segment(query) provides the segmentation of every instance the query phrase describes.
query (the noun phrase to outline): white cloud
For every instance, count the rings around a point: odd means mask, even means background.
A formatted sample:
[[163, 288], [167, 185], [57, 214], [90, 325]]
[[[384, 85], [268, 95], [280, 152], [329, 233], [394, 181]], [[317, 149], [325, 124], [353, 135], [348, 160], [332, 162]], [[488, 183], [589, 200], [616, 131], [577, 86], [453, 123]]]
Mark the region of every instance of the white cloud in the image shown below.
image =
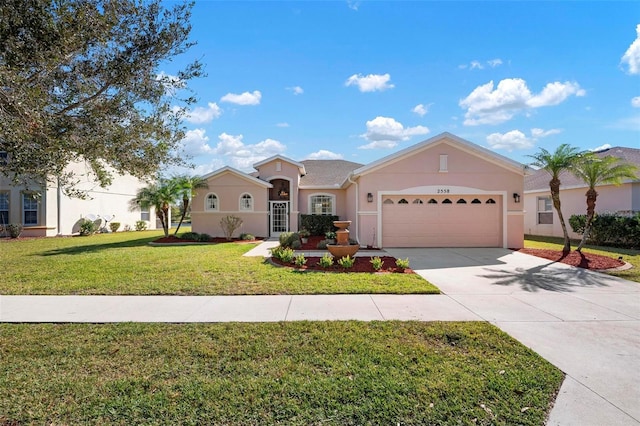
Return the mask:
[[285, 122], [280, 122], [282, 123], [277, 123], [276, 126], [282, 128], [286, 128], [290, 127], [289, 123]]
[[519, 112], [532, 108], [555, 105], [559, 104], [572, 95], [583, 96], [587, 93], [575, 82], [555, 82], [547, 84], [540, 94], [533, 95], [523, 79], [514, 78], [501, 80], [494, 91], [494, 82], [491, 81], [474, 89], [465, 99], [460, 100], [459, 105], [466, 109], [464, 125], [497, 124], [507, 121]]
[[201, 124], [210, 122], [214, 119], [218, 118], [222, 113], [222, 109], [215, 103], [209, 102], [207, 108], [203, 107], [197, 107], [192, 111], [187, 113], [185, 118], [188, 122], [196, 124]]
[[262, 97], [261, 92], [256, 90], [251, 93], [247, 92], [243, 92], [242, 94], [235, 94], [229, 93], [225, 95], [221, 98], [221, 102], [226, 102], [235, 104], [240, 105], [259, 105]]
[[533, 138], [541, 138], [556, 134], [562, 133], [562, 129], [554, 129], [546, 130], [538, 128], [532, 128], [531, 130], [531, 134]]
[[498, 67], [503, 64], [502, 60], [498, 58], [494, 58], [496, 59], [489, 60], [482, 62], [478, 60], [473, 60], [468, 64], [463, 64], [458, 66], [459, 69], [468, 69], [472, 70], [476, 69], [481, 70], [488, 66], [492, 68]]
[[348, 0], [347, 1], [347, 6], [351, 9], [357, 11], [360, 5], [360, 1]]
[[295, 95], [299, 95], [304, 93], [304, 91], [302, 87], [298, 86], [295, 86], [291, 87], [287, 87], [286, 90], [290, 91]]
[[479, 61], [473, 60], [475, 61], [471, 61], [470, 66], [470, 68], [471, 70], [476, 69], [483, 69], [484, 67]]
[[498, 66], [503, 64], [503, 62], [501, 59], [497, 58], [495, 59], [494, 59], [487, 61], [487, 63], [490, 67], [494, 68]]
[[319, 151], [312, 153], [308, 155], [307, 159], [313, 160], [328, 159], [343, 159], [343, 155], [326, 150], [319, 150]]
[[636, 108], [640, 108], [640, 96], [638, 96], [631, 99], [631, 105]]
[[595, 152], [602, 151], [608, 149], [612, 147], [612, 145], [607, 143], [608, 144], [604, 144], [595, 148], [589, 149], [589, 151]]
[[520, 130], [513, 130], [504, 134], [498, 133], [491, 134], [485, 138], [492, 149], [504, 149], [510, 152], [516, 149], [525, 149], [533, 147], [535, 142], [532, 138], [527, 138]]
[[637, 35], [635, 39], [624, 54], [621, 59], [621, 64], [628, 64], [628, 74], [640, 74], [640, 24], [637, 24], [636, 31]]
[[366, 92], [381, 91], [395, 87], [394, 84], [389, 84], [390, 74], [387, 73], [382, 75], [376, 74], [371, 74], [364, 76], [361, 74], [355, 74], [348, 78], [344, 85], [348, 86], [357, 85], [361, 92]]
[[218, 136], [219, 142], [212, 151], [213, 154], [223, 157], [224, 163], [243, 171], [249, 171], [253, 169], [253, 164], [263, 159], [284, 152], [287, 146], [276, 140], [270, 139], [266, 139], [255, 144], [245, 144], [243, 141], [243, 135], [231, 135], [223, 133]]
[[183, 151], [190, 157], [192, 157], [210, 153], [213, 151], [210, 145], [208, 144], [209, 138], [206, 134], [206, 130], [197, 128], [199, 129], [189, 130], [185, 133], [185, 136], [182, 140]]
[[426, 106], [423, 104], [418, 104], [412, 109], [412, 113], [413, 112], [421, 116], [422, 116], [426, 115], [429, 111], [429, 108], [431, 104], [426, 105]]
[[422, 126], [409, 127], [405, 128], [401, 123], [392, 118], [379, 116], [374, 119], [366, 122], [367, 132], [359, 136], [371, 142], [369, 144], [358, 147], [362, 149], [387, 148], [392, 148], [396, 146], [399, 141], [406, 141], [412, 136], [428, 134], [430, 130], [426, 127]]

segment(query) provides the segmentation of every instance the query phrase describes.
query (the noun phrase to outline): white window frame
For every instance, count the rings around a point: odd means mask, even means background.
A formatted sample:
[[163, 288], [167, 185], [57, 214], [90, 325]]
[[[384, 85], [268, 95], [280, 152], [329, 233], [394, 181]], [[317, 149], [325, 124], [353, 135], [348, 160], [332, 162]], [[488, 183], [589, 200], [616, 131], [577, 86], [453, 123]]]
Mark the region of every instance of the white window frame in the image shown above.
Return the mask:
[[[239, 210], [242, 211], [253, 211], [254, 209], [254, 199], [252, 195], [253, 194], [248, 193], [244, 192], [246, 193], [241, 194], [239, 198]], [[249, 200], [248, 204], [244, 201]]]
[[[220, 198], [216, 193], [210, 192], [211, 193], [207, 193], [204, 199], [204, 210], [207, 211], [219, 211], [220, 209]], [[210, 196], [214, 196], [216, 200], [216, 204], [214, 207], [210, 207], [209, 202], [209, 198]]]
[[[315, 194], [310, 194], [308, 200], [309, 214], [314, 215], [331, 215], [336, 216], [336, 198], [335, 194], [325, 193], [313, 193]], [[314, 209], [314, 197], [326, 197], [330, 200], [331, 204], [331, 211], [329, 212], [316, 213]], [[315, 205], [319, 204], [316, 200]]]
[[0, 226], [9, 224], [10, 204], [10, 192], [8, 191], [0, 191], [0, 197], [2, 198], [6, 197], [6, 204], [4, 207], [1, 203], [0, 206], [0, 212], [6, 212], [5, 216], [6, 220], [5, 221], [1, 220], [1, 214], [0, 217]]
[[[40, 223], [40, 203], [38, 199], [33, 197], [37, 194], [26, 192], [22, 192], [22, 202], [21, 217], [23, 226], [27, 227], [30, 226], [38, 226]], [[36, 215], [36, 219], [35, 223], [31, 222], [27, 222], [26, 217], [26, 212], [34, 212], [35, 211]], [[33, 203], [35, 203], [35, 210], [33, 207]], [[32, 208], [27, 209], [27, 205]]]
[[[539, 225], [553, 225], [553, 202], [551, 196], [540, 196], [536, 198], [536, 223]], [[549, 222], [541, 222], [540, 217], [541, 219], [541, 214], [547, 215], [551, 218]]]
[[446, 154], [440, 154], [439, 159], [439, 172], [448, 172], [448, 155]]
[[151, 222], [151, 217], [150, 206], [145, 206], [147, 207], [141, 207], [140, 210], [140, 220]]

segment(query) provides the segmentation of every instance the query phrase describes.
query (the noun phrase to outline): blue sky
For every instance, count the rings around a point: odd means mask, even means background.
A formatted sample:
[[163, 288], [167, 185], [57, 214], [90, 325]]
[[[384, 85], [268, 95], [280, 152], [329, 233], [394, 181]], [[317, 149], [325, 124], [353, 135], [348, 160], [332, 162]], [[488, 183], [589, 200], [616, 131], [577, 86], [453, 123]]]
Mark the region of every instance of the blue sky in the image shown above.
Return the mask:
[[438, 134], [447, 131], [525, 164], [540, 146], [551, 151], [563, 142], [589, 150], [609, 144], [640, 148], [640, 2], [550, 2], [466, 2], [300, 1], [294, 2], [198, 1], [193, 9], [192, 38], [198, 45], [162, 70], [169, 75], [194, 57], [205, 63], [207, 76], [189, 83], [199, 100], [185, 121], [188, 131], [183, 148], [196, 166], [190, 173], [203, 174], [224, 166], [251, 172], [253, 163], [279, 153], [295, 160], [339, 158], [365, 164]]

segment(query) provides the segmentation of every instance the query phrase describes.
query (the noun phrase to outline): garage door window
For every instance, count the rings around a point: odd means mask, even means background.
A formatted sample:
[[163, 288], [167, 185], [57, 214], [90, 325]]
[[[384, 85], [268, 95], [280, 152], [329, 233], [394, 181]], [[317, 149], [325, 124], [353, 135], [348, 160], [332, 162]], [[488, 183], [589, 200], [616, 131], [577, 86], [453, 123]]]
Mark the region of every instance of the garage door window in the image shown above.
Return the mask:
[[419, 199], [415, 199], [414, 201], [413, 199], [413, 204], [424, 204], [423, 201], [424, 200]]
[[467, 204], [466, 200], [462, 199], [459, 199], [457, 202], [457, 204]]
[[537, 204], [538, 224], [553, 224], [553, 220], [552, 203], [551, 197], [537, 197]]
[[471, 203], [472, 204], [481, 204], [481, 201], [478, 199], [476, 198], [472, 200]]
[[486, 204], [496, 204], [495, 200], [494, 200], [491, 198], [489, 198], [486, 202]]
[[409, 204], [409, 202], [405, 199], [403, 198], [399, 200], [398, 203], [399, 204]]
[[385, 199], [383, 203], [384, 204], [394, 204], [393, 200], [389, 199]]
[[437, 204], [437, 201], [436, 200], [432, 198], [432, 200], [431, 198], [428, 202], [428, 204]]
[[452, 204], [452, 201], [450, 199], [446, 199], [441, 203], [446, 204]]

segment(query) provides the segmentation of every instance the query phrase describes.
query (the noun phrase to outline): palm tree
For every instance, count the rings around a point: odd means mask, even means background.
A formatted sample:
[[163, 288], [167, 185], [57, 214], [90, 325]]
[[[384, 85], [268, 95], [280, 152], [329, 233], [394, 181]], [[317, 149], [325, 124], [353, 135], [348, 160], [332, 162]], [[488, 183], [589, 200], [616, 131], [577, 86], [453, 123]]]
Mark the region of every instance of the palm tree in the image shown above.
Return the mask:
[[549, 183], [551, 195], [554, 207], [557, 212], [563, 232], [564, 238], [563, 254], [566, 255], [571, 251], [570, 241], [565, 221], [561, 210], [560, 191], [560, 187], [561, 183], [559, 177], [562, 172], [572, 170], [574, 164], [582, 153], [578, 149], [567, 144], [562, 144], [552, 154], [543, 148], [539, 148], [539, 152], [530, 156], [534, 161], [532, 165], [541, 169], [545, 170], [551, 175], [551, 179]]
[[599, 157], [594, 154], [590, 154], [582, 157], [575, 165], [572, 172], [575, 176], [582, 180], [588, 185], [588, 189], [586, 193], [587, 213], [585, 225], [582, 238], [576, 250], [580, 252], [591, 230], [592, 224], [595, 214], [595, 207], [598, 194], [595, 187], [601, 184], [609, 184], [620, 185], [624, 179], [636, 179], [636, 166], [628, 163], [622, 162], [619, 158], [611, 156]]
[[180, 193], [180, 188], [173, 179], [158, 179], [157, 183], [153, 183], [146, 187], [140, 189], [137, 193], [135, 198], [131, 200], [132, 208], [149, 208], [153, 206], [155, 208], [156, 214], [162, 225], [165, 237], [169, 236], [170, 205], [174, 203]]
[[179, 176], [173, 178], [178, 186], [182, 196], [181, 215], [180, 219], [174, 234], [176, 236], [188, 212], [190, 201], [194, 197], [197, 190], [200, 189], [208, 188], [208, 184], [206, 180], [198, 176], [192, 176], [185, 175]]

